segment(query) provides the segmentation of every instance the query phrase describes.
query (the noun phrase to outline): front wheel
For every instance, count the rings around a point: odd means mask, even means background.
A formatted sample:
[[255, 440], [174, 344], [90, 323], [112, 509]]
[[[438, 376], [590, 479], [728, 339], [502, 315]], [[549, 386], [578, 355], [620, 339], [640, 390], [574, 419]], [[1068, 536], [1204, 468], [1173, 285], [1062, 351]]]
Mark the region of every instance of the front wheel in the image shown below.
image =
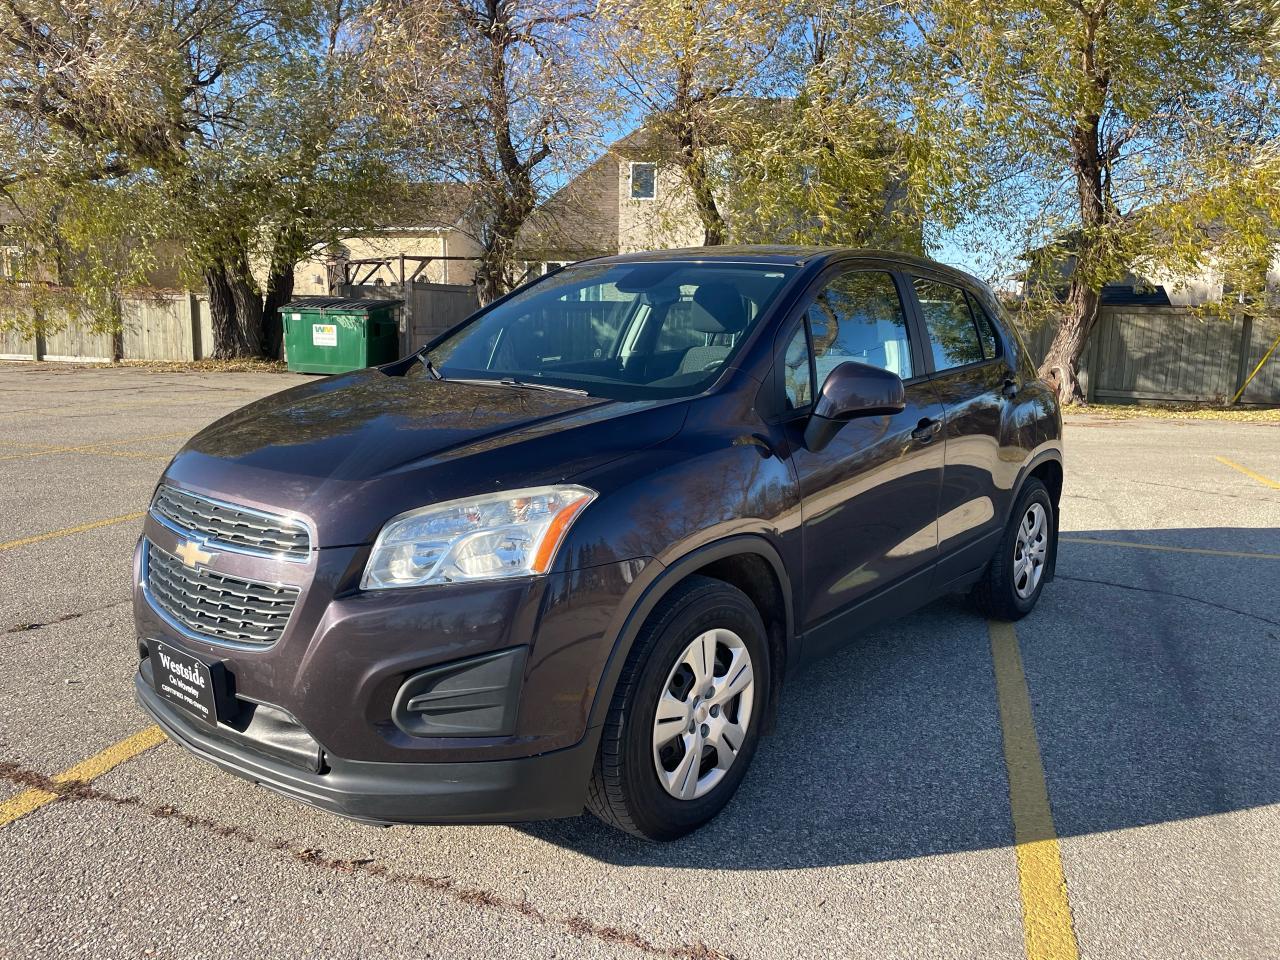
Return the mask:
[[650, 615], [627, 660], [612, 701], [588, 795], [588, 808], [605, 822], [650, 840], [672, 840], [698, 828], [718, 814], [739, 786], [754, 753], [770, 679], [765, 627], [751, 599], [729, 584], [696, 575], [678, 584]]
[[1011, 621], [1019, 619], [1030, 612], [1038, 600], [1044, 585], [1055, 544], [1054, 505], [1047, 489], [1039, 479], [1031, 478], [1026, 481], [1016, 503], [1008, 526], [982, 580], [974, 587], [973, 597], [980, 610], [988, 617]]

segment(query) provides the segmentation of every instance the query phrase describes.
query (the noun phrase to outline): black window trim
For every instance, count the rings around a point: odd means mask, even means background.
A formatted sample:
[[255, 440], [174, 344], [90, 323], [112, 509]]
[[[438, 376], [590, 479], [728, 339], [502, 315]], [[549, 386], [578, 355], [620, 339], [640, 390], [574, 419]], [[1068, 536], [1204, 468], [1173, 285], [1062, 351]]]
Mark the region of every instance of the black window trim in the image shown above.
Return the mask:
[[[768, 422], [789, 422], [810, 413], [822, 384], [817, 382], [815, 361], [812, 349], [812, 334], [806, 315], [818, 293], [836, 277], [848, 273], [882, 273], [890, 276], [898, 293], [908, 339], [913, 376], [902, 381], [907, 388], [933, 378], [930, 352], [924, 351], [921, 337], [922, 325], [913, 289], [902, 265], [891, 261], [858, 258], [836, 260], [828, 264], [809, 282], [778, 326], [773, 345], [772, 408]], [[808, 349], [811, 383], [811, 401], [806, 407], [787, 410], [785, 404], [785, 352], [799, 324], [805, 324]]]
[[[819, 386], [816, 382], [816, 372], [815, 359], [812, 348], [812, 335], [806, 307], [793, 322], [789, 321], [786, 325], [787, 334], [783, 339], [776, 367], [778, 371], [777, 381], [779, 389], [778, 396], [778, 412], [781, 419], [789, 420], [800, 414], [808, 414], [814, 405]], [[798, 331], [803, 331], [805, 339], [810, 388], [810, 398], [808, 403], [802, 407], [788, 409], [786, 405], [786, 353], [794, 336]]]
[[981, 333], [969, 302], [971, 298], [981, 303], [981, 299], [960, 279], [912, 265], [902, 271], [902, 281], [910, 293], [910, 311], [913, 316], [916, 331], [922, 344], [929, 343], [931, 348], [925, 352], [927, 374], [919, 379], [936, 379], [958, 373], [978, 370], [985, 366], [998, 363], [1005, 359], [1008, 349], [1002, 329], [994, 320], [990, 320], [1000, 350], [995, 357], [938, 370], [933, 363], [932, 343], [919, 299], [912, 281], [917, 278], [958, 289], [965, 295], [971, 321], [981, 343]]

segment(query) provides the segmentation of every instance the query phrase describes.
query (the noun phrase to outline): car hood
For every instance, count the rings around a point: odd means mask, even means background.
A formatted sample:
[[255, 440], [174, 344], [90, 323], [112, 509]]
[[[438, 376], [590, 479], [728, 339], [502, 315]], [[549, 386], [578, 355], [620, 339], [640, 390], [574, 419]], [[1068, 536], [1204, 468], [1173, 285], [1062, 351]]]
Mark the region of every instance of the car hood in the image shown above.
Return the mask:
[[417, 507], [482, 492], [557, 482], [668, 438], [680, 429], [688, 403], [684, 401], [622, 402], [542, 390], [407, 378], [375, 368], [312, 382], [254, 402], [207, 427], [189, 441], [166, 470], [166, 481], [227, 501], [304, 518], [313, 524], [320, 547], [370, 542], [388, 518]]

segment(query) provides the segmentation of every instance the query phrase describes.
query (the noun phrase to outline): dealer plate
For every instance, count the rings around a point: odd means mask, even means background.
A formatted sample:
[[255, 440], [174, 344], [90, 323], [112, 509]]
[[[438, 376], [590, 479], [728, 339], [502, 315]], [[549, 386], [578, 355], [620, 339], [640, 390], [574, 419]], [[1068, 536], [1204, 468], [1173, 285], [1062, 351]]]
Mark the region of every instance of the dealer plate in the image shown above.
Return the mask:
[[159, 642], [153, 640], [151, 656], [154, 688], [161, 697], [195, 717], [211, 725], [216, 725], [218, 718], [213, 677], [210, 668], [197, 658]]

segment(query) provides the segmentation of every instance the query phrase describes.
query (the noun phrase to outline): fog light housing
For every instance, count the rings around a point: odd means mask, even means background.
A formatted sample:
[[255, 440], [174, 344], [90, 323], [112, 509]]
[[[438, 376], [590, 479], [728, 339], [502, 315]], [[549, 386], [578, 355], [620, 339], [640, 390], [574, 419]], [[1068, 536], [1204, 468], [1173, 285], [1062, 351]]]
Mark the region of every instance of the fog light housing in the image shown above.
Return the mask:
[[433, 737], [507, 736], [514, 733], [521, 684], [528, 648], [523, 646], [431, 667], [412, 675], [403, 683], [394, 700], [392, 718], [397, 727], [412, 737]]

